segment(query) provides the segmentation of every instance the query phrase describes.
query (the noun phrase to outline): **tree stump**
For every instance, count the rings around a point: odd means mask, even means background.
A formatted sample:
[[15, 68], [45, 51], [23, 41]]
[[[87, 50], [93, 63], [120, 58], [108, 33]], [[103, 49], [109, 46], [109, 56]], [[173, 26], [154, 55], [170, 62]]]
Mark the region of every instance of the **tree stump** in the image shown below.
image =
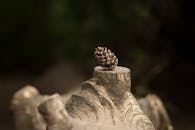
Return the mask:
[[[155, 127], [157, 130], [173, 130], [167, 114], [160, 100], [155, 100], [161, 103], [160, 107], [152, 104], [148, 98], [139, 100], [138, 103], [130, 91], [131, 87], [130, 71], [128, 68], [116, 66], [113, 70], [105, 71], [99, 66], [94, 68], [93, 78], [81, 84], [81, 89], [73, 94], [69, 95], [61, 95], [56, 94], [51, 96], [43, 96], [37, 93], [33, 96], [25, 96], [25, 93], [31, 93], [28, 95], [33, 95], [31, 91], [34, 91], [32, 87], [28, 87], [18, 91], [15, 95], [12, 102], [12, 108], [15, 114], [16, 124], [25, 124], [25, 126], [30, 128], [29, 130], [92, 130], [90, 129], [97, 130], [155, 130]], [[17, 130], [21, 130], [23, 128], [23, 130], [28, 130], [22, 127], [17, 126]], [[158, 123], [163, 120], [163, 125], [160, 123]], [[161, 125], [166, 126], [161, 129]], [[158, 117], [159, 115], [165, 118]], [[153, 110], [160, 110], [158, 111], [151, 111]], [[158, 98], [155, 98], [151, 100], [158, 99]], [[145, 116], [144, 112], [147, 114]], [[151, 123], [150, 118], [152, 121]]]

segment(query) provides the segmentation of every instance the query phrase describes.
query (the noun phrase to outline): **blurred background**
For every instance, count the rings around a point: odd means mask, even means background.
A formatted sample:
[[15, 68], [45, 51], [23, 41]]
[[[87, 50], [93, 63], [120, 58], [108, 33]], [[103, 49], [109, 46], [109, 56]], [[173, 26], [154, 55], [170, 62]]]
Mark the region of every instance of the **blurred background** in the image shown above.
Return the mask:
[[0, 130], [14, 130], [13, 114], [10, 110], [10, 102], [14, 92], [28, 84], [36, 86], [42, 94], [62, 93], [66, 93], [82, 82], [92, 77], [93, 67], [97, 65], [94, 59], [93, 54], [94, 48], [98, 46], [106, 46], [112, 50], [119, 57], [119, 65], [131, 68], [132, 82], [132, 92], [138, 97], [142, 97], [150, 93], [154, 93], [161, 97], [169, 113], [174, 126], [176, 130], [195, 130], [194, 94], [195, 90], [194, 82], [195, 68], [195, 49], [193, 45], [195, 41], [195, 25], [194, 4], [189, 0], [124, 0], [120, 1], [116, 0], [95, 0], [91, 1], [85, 0], [13, 0], [1, 0], [0, 3], [0, 96]]

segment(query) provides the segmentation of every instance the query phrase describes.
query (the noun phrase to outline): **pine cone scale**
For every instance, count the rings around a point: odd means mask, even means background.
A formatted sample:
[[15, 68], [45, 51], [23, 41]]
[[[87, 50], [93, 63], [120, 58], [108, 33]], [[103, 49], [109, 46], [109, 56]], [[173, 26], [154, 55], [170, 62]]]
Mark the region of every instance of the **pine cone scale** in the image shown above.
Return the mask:
[[95, 57], [99, 63], [101, 67], [103, 67], [104, 70], [113, 70], [118, 63], [118, 59], [113, 52], [110, 51], [112, 50], [105, 48], [107, 47], [97, 47], [96, 49], [95, 47], [95, 51], [94, 53]]

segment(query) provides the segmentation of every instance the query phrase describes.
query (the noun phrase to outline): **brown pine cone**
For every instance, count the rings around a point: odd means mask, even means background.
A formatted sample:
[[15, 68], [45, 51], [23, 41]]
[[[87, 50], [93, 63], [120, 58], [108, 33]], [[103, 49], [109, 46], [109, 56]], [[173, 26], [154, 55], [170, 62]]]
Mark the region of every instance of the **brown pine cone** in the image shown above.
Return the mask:
[[98, 61], [99, 62], [101, 67], [103, 67], [104, 70], [113, 70], [116, 65], [117, 67], [118, 62], [118, 58], [115, 56], [113, 52], [110, 51], [112, 50], [105, 48], [107, 47], [97, 47], [96, 49], [95, 47], [95, 51], [94, 53], [95, 57]]

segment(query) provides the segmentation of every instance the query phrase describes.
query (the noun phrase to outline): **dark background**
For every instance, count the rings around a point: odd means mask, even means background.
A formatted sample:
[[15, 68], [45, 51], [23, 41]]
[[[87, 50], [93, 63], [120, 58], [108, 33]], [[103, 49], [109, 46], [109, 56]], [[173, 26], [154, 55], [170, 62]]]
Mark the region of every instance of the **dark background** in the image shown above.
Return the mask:
[[192, 1], [188, 0], [111, 0], [95, 0], [91, 1], [87, 0], [19, 0], [1, 0], [0, 3], [0, 116], [0, 129], [5, 130], [11, 130], [14, 128], [13, 121], [13, 114], [10, 110], [10, 103], [13, 93], [20, 88], [27, 84], [35, 85], [43, 94], [50, 94], [55, 92], [62, 93], [66, 93], [77, 84], [82, 82], [92, 76], [93, 67], [97, 64], [94, 59], [93, 54], [94, 48], [98, 46], [106, 46], [115, 52], [119, 59], [119, 65], [131, 68], [132, 76], [132, 91], [137, 97], [144, 96], [148, 93], [155, 93], [161, 97], [170, 115], [176, 130], [195, 130], [194, 94], [195, 90], [194, 80], [195, 68], [195, 49], [193, 45], [195, 42], [195, 24], [194, 5]]

